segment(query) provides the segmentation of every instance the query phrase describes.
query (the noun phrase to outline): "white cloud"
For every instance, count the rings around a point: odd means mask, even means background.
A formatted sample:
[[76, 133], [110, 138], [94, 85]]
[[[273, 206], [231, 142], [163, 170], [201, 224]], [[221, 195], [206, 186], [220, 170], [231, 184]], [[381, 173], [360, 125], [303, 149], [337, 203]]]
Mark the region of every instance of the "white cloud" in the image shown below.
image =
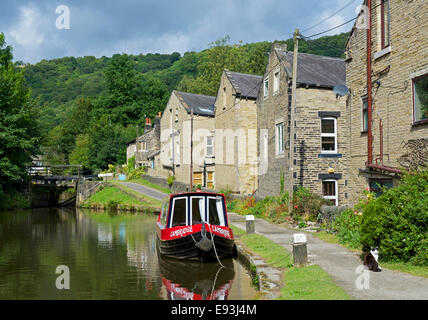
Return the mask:
[[40, 28], [42, 20], [41, 14], [38, 8], [31, 4], [25, 5], [20, 8], [20, 15], [16, 24], [12, 25], [8, 30], [8, 34], [12, 39], [15, 43], [26, 48], [31, 49], [40, 46], [45, 40], [45, 36], [41, 33]]

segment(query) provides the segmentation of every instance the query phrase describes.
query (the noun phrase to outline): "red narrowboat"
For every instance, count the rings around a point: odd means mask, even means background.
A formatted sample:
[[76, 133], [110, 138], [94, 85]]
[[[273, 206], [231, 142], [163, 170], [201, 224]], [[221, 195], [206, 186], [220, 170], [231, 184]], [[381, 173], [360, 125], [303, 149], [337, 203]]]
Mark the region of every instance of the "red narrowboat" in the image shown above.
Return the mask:
[[156, 228], [158, 249], [161, 254], [170, 257], [178, 259], [186, 259], [204, 261], [214, 261], [222, 258], [234, 256], [236, 252], [233, 233], [229, 226], [224, 195], [215, 193], [197, 192], [170, 195], [169, 200], [165, 201], [158, 219]]

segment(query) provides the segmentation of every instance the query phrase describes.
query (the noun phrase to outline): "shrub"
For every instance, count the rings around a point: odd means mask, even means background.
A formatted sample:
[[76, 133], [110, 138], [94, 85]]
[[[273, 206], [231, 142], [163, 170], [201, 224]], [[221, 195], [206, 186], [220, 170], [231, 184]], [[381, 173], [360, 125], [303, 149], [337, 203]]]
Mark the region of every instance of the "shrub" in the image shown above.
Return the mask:
[[172, 186], [175, 180], [175, 176], [174, 175], [170, 175], [169, 173], [167, 180], [167, 184], [168, 184], [170, 188]]
[[303, 187], [299, 187], [293, 194], [293, 200], [292, 204], [293, 208], [292, 213], [293, 217], [304, 217], [309, 220], [315, 220], [320, 210], [321, 206], [329, 202], [317, 194], [312, 193], [309, 189]]
[[424, 170], [417, 173], [406, 174], [403, 178], [401, 184], [397, 187], [386, 190], [379, 198], [370, 200], [364, 209], [361, 228], [361, 241], [364, 250], [372, 247], [379, 246], [379, 255], [382, 260], [387, 261], [397, 261], [410, 262], [421, 265], [428, 265], [428, 171]]
[[341, 243], [347, 244], [351, 247], [356, 248], [360, 247], [361, 244], [360, 239], [360, 231], [362, 216], [362, 211], [354, 210], [350, 209], [346, 209], [339, 215], [336, 218], [332, 224], [332, 229], [337, 232], [337, 235]]

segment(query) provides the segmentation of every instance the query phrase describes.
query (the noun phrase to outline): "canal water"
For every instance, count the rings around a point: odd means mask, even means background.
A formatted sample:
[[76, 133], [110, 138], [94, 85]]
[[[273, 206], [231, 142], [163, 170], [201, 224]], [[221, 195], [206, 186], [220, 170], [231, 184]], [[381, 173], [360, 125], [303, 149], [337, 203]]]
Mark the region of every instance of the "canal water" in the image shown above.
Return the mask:
[[155, 215], [115, 215], [83, 209], [61, 209], [47, 208], [0, 213], [0, 299], [197, 299], [253, 299], [257, 291], [252, 287], [250, 275], [236, 259], [223, 260], [224, 268], [217, 263], [202, 263], [166, 259], [158, 255], [156, 250]]

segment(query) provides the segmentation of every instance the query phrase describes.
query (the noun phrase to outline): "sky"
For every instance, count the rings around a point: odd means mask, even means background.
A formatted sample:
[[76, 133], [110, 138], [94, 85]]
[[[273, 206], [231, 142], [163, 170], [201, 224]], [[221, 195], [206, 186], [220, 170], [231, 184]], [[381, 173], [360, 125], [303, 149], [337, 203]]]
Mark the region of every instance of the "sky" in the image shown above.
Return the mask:
[[[330, 29], [347, 21], [357, 15], [357, 8], [363, 0], [189, 0], [106, 0], [102, 1], [88, 0], [0, 0], [0, 32], [5, 34], [7, 44], [13, 47], [14, 61], [20, 60], [26, 63], [36, 63], [43, 59], [49, 60], [66, 56], [80, 57], [84, 56], [109, 57], [116, 53], [140, 54], [200, 51], [207, 48], [209, 44], [228, 35], [233, 43], [241, 42], [246, 43], [264, 41], [285, 40], [291, 37], [296, 27], [307, 36]], [[304, 33], [303, 31], [328, 17], [347, 5], [346, 8], [328, 20]], [[352, 22], [342, 27], [325, 34], [335, 34], [348, 31], [352, 28]]]

